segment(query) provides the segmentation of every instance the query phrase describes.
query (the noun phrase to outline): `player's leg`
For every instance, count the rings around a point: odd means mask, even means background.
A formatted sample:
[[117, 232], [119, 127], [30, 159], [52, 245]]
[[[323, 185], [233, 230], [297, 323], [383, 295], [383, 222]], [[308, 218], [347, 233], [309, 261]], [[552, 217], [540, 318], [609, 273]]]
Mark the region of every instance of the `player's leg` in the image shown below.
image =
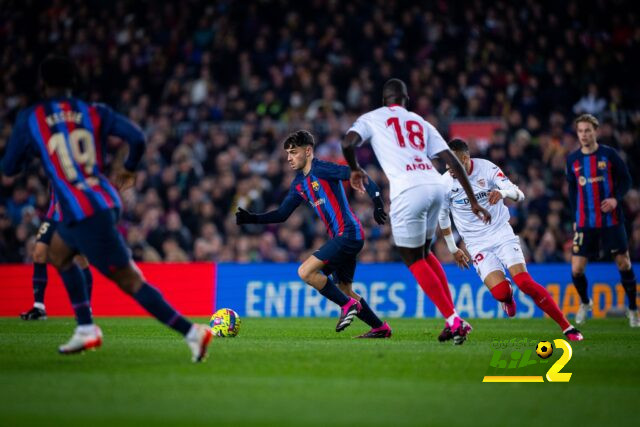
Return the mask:
[[599, 234], [598, 230], [593, 229], [577, 230], [574, 234], [571, 263], [572, 277], [573, 283], [580, 297], [581, 301], [576, 317], [576, 323], [581, 324], [585, 322], [589, 313], [592, 309], [592, 304], [588, 292], [588, 283], [585, 272], [589, 257], [598, 254], [598, 247]]
[[85, 278], [85, 284], [87, 288], [87, 293], [90, 302], [92, 297], [93, 279], [92, 273], [91, 273], [89, 261], [87, 259], [84, 255], [79, 254], [74, 257], [75, 262], [80, 268]]
[[509, 282], [506, 278], [501, 266], [499, 269], [494, 269], [484, 277], [483, 281], [495, 299], [500, 302], [503, 309], [509, 318], [515, 317], [517, 309], [516, 304], [513, 298], [513, 291]]
[[336, 266], [334, 276], [338, 282], [338, 286], [344, 294], [358, 301], [361, 305], [361, 309], [357, 317], [371, 327], [371, 330], [364, 334], [359, 336], [359, 338], [387, 338], [391, 337], [392, 331], [388, 324], [380, 319], [371, 308], [365, 299], [353, 291], [352, 284], [355, 272], [357, 260], [357, 255], [363, 246], [364, 241], [350, 241], [352, 247], [345, 245], [340, 255], [341, 261]]
[[635, 274], [630, 259], [629, 252], [625, 251], [624, 253], [619, 253], [614, 256], [614, 259], [620, 274], [621, 282], [627, 296], [629, 323], [631, 327], [640, 327], [640, 320], [638, 316], [637, 301], [637, 284]]
[[33, 307], [29, 310], [20, 314], [21, 319], [26, 320], [46, 320], [46, 312], [44, 302], [45, 291], [47, 283], [47, 259], [48, 243], [50, 239], [45, 244], [42, 240], [43, 227], [48, 227], [48, 223], [44, 222], [39, 231], [33, 253], [33, 271], [32, 282], [34, 298], [34, 302]]
[[51, 240], [49, 251], [49, 258], [52, 265], [58, 270], [66, 289], [75, 314], [77, 325], [75, 332], [69, 341], [59, 347], [59, 352], [63, 354], [75, 353], [100, 346], [102, 342], [102, 333], [99, 327], [93, 324], [93, 319], [84, 281], [84, 277], [79, 267], [72, 261], [77, 251], [74, 246], [73, 241], [65, 231], [65, 227], [61, 224]]
[[620, 275], [620, 280], [626, 294], [628, 301], [628, 309], [629, 323], [631, 327], [640, 327], [640, 320], [638, 317], [637, 304], [636, 297], [637, 299], [636, 278], [632, 266], [628, 250], [628, 240], [625, 228], [621, 225], [617, 225], [602, 230], [603, 249], [608, 253], [612, 253]]
[[[390, 215], [393, 237], [399, 253], [404, 263], [409, 269], [422, 289], [435, 305], [446, 320], [446, 324], [455, 335], [458, 330], [462, 331], [462, 321], [457, 314], [451, 301], [442, 287], [440, 278], [424, 258], [424, 246], [430, 247], [432, 235], [435, 231], [435, 224], [442, 201], [438, 186], [420, 186], [407, 190], [392, 201]], [[467, 333], [461, 333], [460, 338], [455, 341], [461, 345]], [[433, 229], [428, 229], [432, 222]], [[433, 215], [429, 215], [430, 211], [434, 211]], [[434, 190], [431, 194], [429, 190]]]
[[532, 298], [535, 303], [541, 310], [552, 318], [559, 326], [568, 339], [572, 341], [580, 341], [584, 338], [579, 331], [571, 325], [560, 309], [547, 289], [535, 281], [528, 272], [525, 263], [521, 263], [513, 264], [508, 267], [511, 276], [520, 290]]
[[449, 302], [453, 305], [453, 302], [446, 274], [440, 262], [436, 257], [431, 250], [431, 243], [430, 240], [428, 246], [425, 242], [423, 249], [423, 256], [425, 260], [434, 271], [438, 277], [441, 286]]
[[188, 345], [192, 352], [194, 362], [201, 361], [206, 354], [207, 347], [212, 337], [210, 330], [207, 326], [193, 324], [176, 311], [153, 285], [147, 283], [142, 274], [133, 261], [122, 237], [115, 227], [115, 212], [109, 211], [102, 211], [76, 225], [74, 232], [78, 245], [78, 250], [106, 277], [117, 284], [124, 292], [130, 295], [148, 312], [158, 320], [184, 336]]
[[353, 319], [361, 310], [361, 305], [357, 300], [346, 295], [338, 288], [330, 277], [321, 272], [340, 252], [340, 244], [336, 239], [332, 239], [324, 245], [300, 265], [298, 269], [298, 275], [303, 281], [316, 289], [326, 298], [341, 307], [341, 314], [336, 327], [337, 332], [342, 331], [352, 323]]

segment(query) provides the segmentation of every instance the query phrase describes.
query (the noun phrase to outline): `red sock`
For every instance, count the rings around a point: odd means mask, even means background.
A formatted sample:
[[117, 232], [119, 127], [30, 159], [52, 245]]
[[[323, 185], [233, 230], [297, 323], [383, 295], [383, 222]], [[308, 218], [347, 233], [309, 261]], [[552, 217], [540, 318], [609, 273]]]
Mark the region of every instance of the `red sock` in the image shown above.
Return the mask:
[[545, 288], [536, 282], [527, 272], [523, 272], [512, 277], [521, 290], [532, 298], [538, 307], [539, 307], [555, 321], [560, 326], [563, 331], [567, 329], [570, 325], [551, 295]]
[[436, 274], [439, 278], [440, 284], [445, 294], [445, 295], [453, 307], [453, 302], [446, 275], [443, 269], [441, 264], [434, 254], [431, 251], [425, 259], [427, 263]]
[[441, 285], [440, 280], [437, 275], [424, 259], [420, 259], [410, 266], [409, 268], [413, 275], [416, 279], [425, 293], [433, 302], [445, 318], [447, 318], [455, 312], [453, 305], [447, 297], [444, 292]]
[[496, 300], [502, 302], [510, 302], [512, 299], [512, 290], [509, 281], [505, 279], [497, 285], [489, 290]]

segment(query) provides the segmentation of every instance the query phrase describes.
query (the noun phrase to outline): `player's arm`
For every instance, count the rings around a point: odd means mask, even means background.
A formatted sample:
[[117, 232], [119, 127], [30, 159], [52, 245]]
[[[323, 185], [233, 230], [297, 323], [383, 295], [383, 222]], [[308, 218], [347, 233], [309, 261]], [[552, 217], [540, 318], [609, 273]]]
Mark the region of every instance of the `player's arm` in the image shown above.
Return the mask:
[[287, 220], [294, 210], [299, 206], [303, 199], [294, 191], [290, 191], [281, 204], [278, 209], [264, 213], [252, 213], [240, 207], [236, 213], [236, 222], [238, 225], [245, 224], [262, 224], [281, 223]]
[[123, 115], [115, 112], [108, 107], [100, 104], [99, 109], [105, 124], [105, 134], [118, 137], [124, 140], [129, 146], [129, 153], [127, 158], [124, 163], [124, 170], [119, 173], [116, 177], [116, 186], [121, 190], [129, 188], [133, 186], [135, 182], [135, 171], [144, 153], [146, 146], [146, 139], [144, 134], [140, 128], [134, 123]]
[[450, 206], [446, 201], [439, 213], [439, 224], [447, 247], [451, 254], [453, 254], [455, 262], [460, 268], [468, 268], [469, 257], [457, 246], [453, 236], [451, 220], [450, 219]]
[[464, 190], [469, 200], [472, 212], [485, 223], [491, 223], [491, 214], [479, 204], [472, 189], [471, 184], [468, 178], [466, 171], [463, 166], [452, 151], [447, 148], [447, 149], [438, 152], [438, 156], [451, 168]]
[[352, 188], [362, 193], [366, 192], [365, 185], [366, 175], [358, 163], [355, 151], [355, 148], [360, 145], [371, 136], [369, 127], [363, 118], [359, 118], [353, 125], [341, 142], [342, 151], [351, 171], [350, 176], [350, 183]]
[[1, 163], [2, 174], [8, 177], [13, 176], [19, 173], [29, 157], [28, 155], [30, 148], [28, 135], [27, 118], [27, 114], [21, 111], [18, 115], [7, 145], [6, 151]]
[[615, 197], [611, 197], [603, 200], [601, 204], [601, 210], [605, 213], [615, 210], [631, 187], [631, 177], [627, 167], [621, 157], [613, 149], [610, 159], [613, 165], [614, 185], [614, 193]]
[[[571, 166], [570, 160], [568, 160], [566, 167], [566, 174], [568, 185], [569, 201], [572, 213], [572, 215], [575, 215], [576, 207], [577, 188], [577, 184], [576, 179]], [[574, 224], [574, 230], [575, 228], [575, 222]]]
[[370, 178], [366, 172], [363, 172], [365, 175], [364, 183], [365, 189], [367, 193], [372, 200], [374, 207], [374, 218], [377, 223], [381, 225], [385, 223], [387, 219], [387, 215], [384, 209], [384, 203], [381, 194], [379, 186]]
[[509, 179], [497, 166], [494, 166], [495, 170], [493, 172], [491, 180], [491, 184], [497, 187], [499, 190], [492, 190], [489, 195], [489, 202], [491, 205], [496, 204], [500, 199], [508, 198], [514, 201], [519, 202], [525, 199], [524, 193], [512, 182]]

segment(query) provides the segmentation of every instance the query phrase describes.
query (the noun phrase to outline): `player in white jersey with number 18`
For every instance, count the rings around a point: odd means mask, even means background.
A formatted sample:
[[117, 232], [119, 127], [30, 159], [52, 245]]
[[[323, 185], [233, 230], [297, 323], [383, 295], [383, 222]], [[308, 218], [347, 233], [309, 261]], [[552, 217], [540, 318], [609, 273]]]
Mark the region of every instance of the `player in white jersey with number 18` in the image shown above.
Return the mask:
[[504, 310], [509, 317], [516, 316], [516, 305], [510, 284], [505, 276], [504, 265], [508, 269], [511, 276], [521, 291], [530, 296], [538, 306], [558, 324], [569, 340], [578, 341], [583, 339], [582, 334], [569, 323], [547, 290], [533, 279], [527, 271], [519, 240], [509, 223], [509, 212], [503, 201], [504, 197], [521, 202], [525, 197], [521, 190], [508, 179], [498, 166], [487, 160], [474, 158], [470, 158], [467, 144], [459, 139], [453, 139], [449, 145], [465, 168], [477, 199], [492, 215], [493, 220], [492, 224], [485, 224], [477, 219], [471, 209], [468, 198], [463, 194], [457, 172], [453, 171], [446, 172], [443, 177], [446, 181], [446, 190], [445, 202], [440, 213], [439, 223], [449, 250], [454, 256], [457, 264], [462, 268], [468, 268], [469, 257], [457, 247], [452, 234], [449, 214], [451, 213], [457, 228], [465, 243], [477, 272], [496, 300], [500, 301]]
[[471, 327], [456, 314], [446, 276], [438, 260], [429, 250], [437, 225], [439, 211], [443, 203], [445, 190], [442, 178], [429, 159], [437, 157], [445, 161], [461, 178], [462, 185], [467, 193], [473, 213], [486, 223], [492, 220], [488, 211], [480, 206], [473, 193], [464, 169], [435, 128], [418, 115], [405, 109], [408, 98], [406, 85], [399, 79], [390, 79], [383, 87], [383, 106], [359, 117], [349, 130], [342, 144], [344, 155], [351, 169], [351, 184], [354, 189], [363, 192], [366, 176], [358, 164], [355, 154], [355, 147], [366, 141], [370, 142], [377, 158], [390, 182], [390, 195], [391, 203], [390, 216], [393, 238], [402, 258], [422, 288], [446, 319], [445, 331], [455, 344], [463, 344]]

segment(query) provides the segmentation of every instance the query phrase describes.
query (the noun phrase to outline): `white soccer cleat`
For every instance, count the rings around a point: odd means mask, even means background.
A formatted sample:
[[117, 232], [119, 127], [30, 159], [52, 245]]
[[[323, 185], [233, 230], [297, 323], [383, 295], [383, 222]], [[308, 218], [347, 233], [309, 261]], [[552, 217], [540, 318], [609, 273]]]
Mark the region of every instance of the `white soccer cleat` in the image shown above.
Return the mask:
[[588, 312], [592, 311], [593, 304], [591, 300], [588, 304], [585, 304], [581, 303], [575, 318], [577, 324], [583, 324], [585, 323], [588, 316]]
[[213, 338], [213, 334], [208, 326], [196, 324], [193, 324], [185, 339], [192, 353], [192, 361], [196, 363], [204, 360], [207, 353], [207, 348]]
[[58, 350], [62, 354], [72, 354], [81, 352], [90, 349], [95, 349], [101, 346], [103, 337], [101, 329], [96, 325], [84, 325], [82, 326], [78, 326], [70, 340], [65, 344], [61, 345]]
[[638, 315], [638, 311], [637, 309], [635, 310], [628, 310], [627, 314], [629, 319], [629, 326], [633, 328], [635, 328], [640, 327], [640, 319]]

